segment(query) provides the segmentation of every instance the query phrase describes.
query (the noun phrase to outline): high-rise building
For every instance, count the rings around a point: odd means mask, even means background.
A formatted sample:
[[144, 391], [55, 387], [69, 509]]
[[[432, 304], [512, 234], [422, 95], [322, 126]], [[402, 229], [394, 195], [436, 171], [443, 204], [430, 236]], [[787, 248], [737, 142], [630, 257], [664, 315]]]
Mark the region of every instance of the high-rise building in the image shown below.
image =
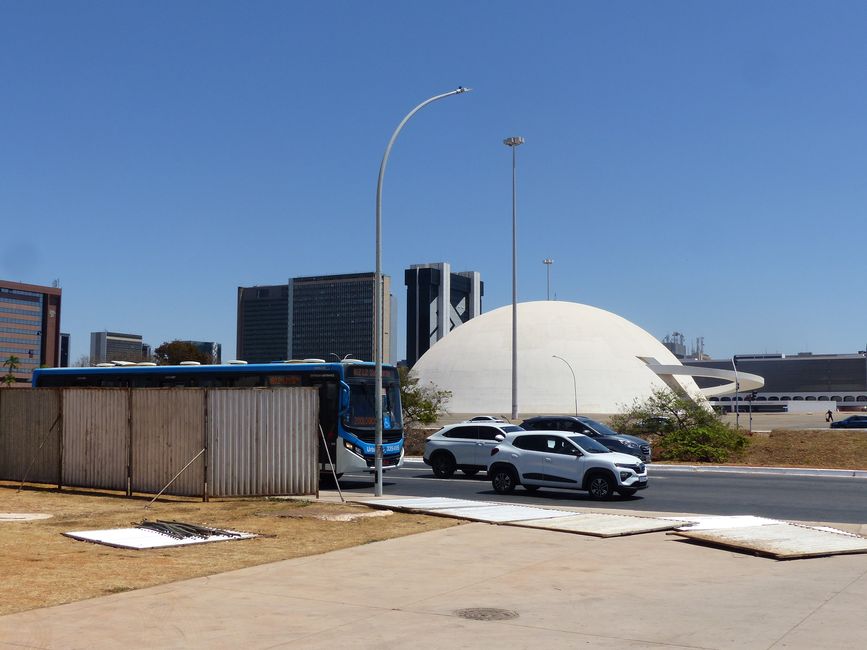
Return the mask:
[[449, 263], [414, 264], [405, 273], [405, 284], [407, 288], [407, 319], [406, 358], [408, 366], [412, 367], [433, 344], [455, 328], [481, 313], [484, 285], [478, 272], [468, 272], [452, 273]]
[[187, 343], [193, 346], [200, 352], [211, 357], [211, 363], [218, 364], [222, 363], [221, 356], [221, 344], [216, 342], [206, 341], [201, 341], [185, 340], [181, 343]]
[[289, 289], [288, 285], [271, 285], [269, 286], [239, 287], [237, 297], [236, 358], [252, 363], [266, 363], [290, 358], [287, 337], [288, 333]]
[[151, 346], [142, 342], [142, 335], [103, 331], [91, 333], [90, 356], [91, 365], [116, 361], [142, 362], [149, 359], [151, 355]]
[[[328, 360], [347, 357], [369, 361], [374, 360], [374, 315], [375, 273], [361, 273], [293, 278], [285, 285], [238, 288], [237, 357], [251, 363], [265, 363], [278, 360], [317, 358]], [[388, 364], [396, 361], [392, 334], [394, 299], [390, 292], [390, 277], [383, 276], [383, 359]]]
[[[0, 280], [0, 363], [5, 363], [12, 357], [18, 359], [13, 377], [16, 383], [27, 384], [30, 380], [33, 369], [43, 366], [54, 367], [58, 365], [60, 352], [61, 289], [57, 286], [49, 287], [11, 282]], [[1, 369], [4, 375], [9, 371], [7, 366]]]
[[67, 333], [60, 333], [60, 352], [57, 367], [69, 367], [70, 341], [70, 335]]

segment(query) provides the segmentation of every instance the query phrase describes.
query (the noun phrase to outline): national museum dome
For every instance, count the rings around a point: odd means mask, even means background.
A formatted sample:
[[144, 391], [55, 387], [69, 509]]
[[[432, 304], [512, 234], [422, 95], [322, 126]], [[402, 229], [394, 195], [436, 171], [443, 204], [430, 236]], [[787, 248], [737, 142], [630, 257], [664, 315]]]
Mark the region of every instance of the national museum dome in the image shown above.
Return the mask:
[[[518, 304], [518, 411], [520, 415], [575, 413], [575, 393], [580, 414], [607, 414], [619, 412], [624, 405], [649, 397], [654, 389], [666, 387], [666, 383], [647, 365], [680, 366], [676, 357], [653, 336], [636, 325], [613, 313], [583, 304], [559, 301], [537, 301]], [[446, 409], [452, 414], [484, 414], [507, 415], [511, 412], [511, 351], [512, 307], [508, 305], [479, 316], [456, 328], [430, 348], [412, 368], [422, 387], [431, 382], [439, 389], [453, 392]], [[676, 381], [691, 396], [701, 392], [690, 376], [668, 375], [668, 382]], [[569, 365], [576, 375], [574, 384]]]

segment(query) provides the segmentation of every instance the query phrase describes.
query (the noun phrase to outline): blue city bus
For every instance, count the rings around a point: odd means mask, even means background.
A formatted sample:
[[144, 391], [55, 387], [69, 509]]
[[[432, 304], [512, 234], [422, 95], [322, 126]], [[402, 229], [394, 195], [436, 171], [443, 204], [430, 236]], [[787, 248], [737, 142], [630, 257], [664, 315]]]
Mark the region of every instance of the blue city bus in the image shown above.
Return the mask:
[[[261, 364], [189, 365], [166, 366], [127, 364], [80, 368], [42, 368], [33, 370], [33, 387], [84, 387], [127, 388], [191, 387], [196, 388], [313, 386], [319, 389], [320, 425], [328, 446], [327, 454], [320, 436], [320, 472], [332, 474], [329, 456], [333, 461], [333, 472], [339, 476], [345, 473], [373, 472], [375, 459], [375, 363], [351, 361], [329, 363], [318, 360]], [[384, 470], [401, 467], [404, 455], [404, 442], [398, 371], [394, 366], [382, 366], [383, 454], [382, 466]]]

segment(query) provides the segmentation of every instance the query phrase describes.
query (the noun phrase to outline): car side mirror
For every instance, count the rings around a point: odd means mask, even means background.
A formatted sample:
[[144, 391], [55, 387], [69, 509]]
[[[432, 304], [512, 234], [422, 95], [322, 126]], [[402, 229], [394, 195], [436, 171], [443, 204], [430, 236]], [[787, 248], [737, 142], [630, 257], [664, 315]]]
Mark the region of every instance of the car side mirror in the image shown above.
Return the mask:
[[505, 438], [505, 436], [501, 434], [498, 434], [494, 436], [494, 439], [498, 442], [502, 442]]

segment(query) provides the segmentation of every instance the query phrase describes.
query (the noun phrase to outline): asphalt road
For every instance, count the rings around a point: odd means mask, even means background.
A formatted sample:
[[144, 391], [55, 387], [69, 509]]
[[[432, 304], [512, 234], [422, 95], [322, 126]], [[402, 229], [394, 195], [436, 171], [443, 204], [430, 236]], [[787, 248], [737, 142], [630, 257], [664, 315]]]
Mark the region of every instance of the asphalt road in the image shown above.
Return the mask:
[[[754, 515], [793, 521], [867, 524], [867, 478], [794, 476], [754, 473], [678, 472], [651, 465], [649, 475], [649, 487], [633, 497], [600, 502], [591, 500], [586, 493], [543, 488], [533, 495], [519, 487], [510, 495], [497, 495], [483, 472], [471, 478], [458, 473], [451, 479], [435, 479], [429, 468], [413, 463], [408, 467], [386, 473], [383, 482], [383, 495], [408, 496], [434, 496], [540, 505], [563, 505], [637, 511], [722, 515]], [[341, 489], [348, 495], [373, 495], [373, 482], [370, 475], [345, 475], [340, 482]]]

